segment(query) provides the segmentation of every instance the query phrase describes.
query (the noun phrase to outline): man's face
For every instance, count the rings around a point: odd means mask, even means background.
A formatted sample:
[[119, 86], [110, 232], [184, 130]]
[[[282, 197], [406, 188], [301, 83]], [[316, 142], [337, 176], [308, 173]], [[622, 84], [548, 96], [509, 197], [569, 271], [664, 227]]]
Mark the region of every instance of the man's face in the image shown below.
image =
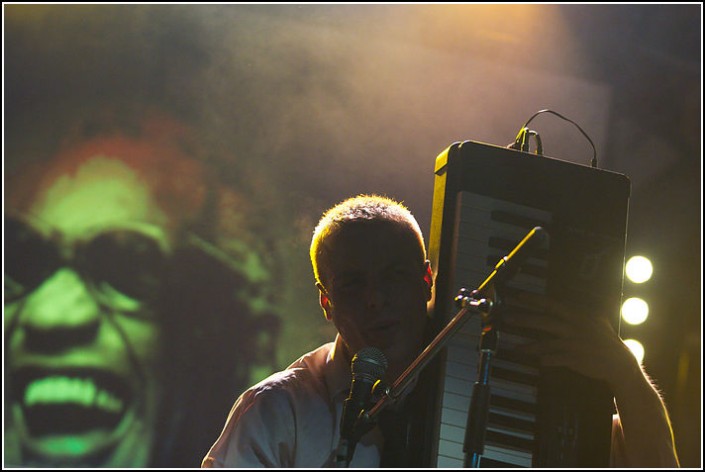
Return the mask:
[[332, 235], [326, 243], [322, 275], [327, 297], [330, 303], [326, 308], [324, 295], [322, 302], [326, 314], [333, 322], [353, 355], [365, 346], [377, 347], [384, 352], [389, 362], [388, 379], [392, 380], [402, 372], [418, 353], [421, 348], [426, 317], [426, 304], [430, 297], [430, 280], [418, 240], [411, 230], [385, 222], [366, 223], [350, 225]]
[[130, 467], [148, 465], [160, 391], [156, 367], [160, 345], [158, 322], [152, 303], [159, 280], [159, 269], [171, 246], [165, 229], [166, 218], [139, 176], [120, 160], [98, 155], [41, 188], [20, 208], [7, 208], [22, 216], [5, 215], [5, 315], [5, 463], [15, 465]]

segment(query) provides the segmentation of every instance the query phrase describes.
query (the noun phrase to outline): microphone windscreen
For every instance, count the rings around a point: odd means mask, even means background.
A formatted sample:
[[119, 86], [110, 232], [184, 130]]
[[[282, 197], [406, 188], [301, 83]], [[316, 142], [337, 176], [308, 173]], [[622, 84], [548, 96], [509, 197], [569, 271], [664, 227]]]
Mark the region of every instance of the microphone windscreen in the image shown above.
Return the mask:
[[368, 375], [376, 379], [382, 378], [388, 366], [388, 362], [384, 354], [380, 349], [373, 347], [364, 347], [354, 355], [351, 364], [351, 369], [353, 376], [358, 375]]

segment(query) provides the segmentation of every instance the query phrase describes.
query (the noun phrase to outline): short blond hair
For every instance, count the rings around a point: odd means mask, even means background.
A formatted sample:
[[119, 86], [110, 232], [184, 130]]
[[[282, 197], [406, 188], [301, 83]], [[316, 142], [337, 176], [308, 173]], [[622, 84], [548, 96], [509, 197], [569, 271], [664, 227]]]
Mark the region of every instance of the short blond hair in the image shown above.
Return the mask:
[[385, 196], [364, 194], [349, 198], [332, 207], [324, 213], [314, 231], [310, 248], [310, 257], [316, 283], [322, 284], [319, 265], [323, 244], [330, 236], [338, 231], [343, 227], [353, 223], [380, 221], [393, 223], [402, 228], [406, 228], [415, 235], [418, 240], [423, 260], [427, 257], [422, 232], [416, 219], [403, 203]]

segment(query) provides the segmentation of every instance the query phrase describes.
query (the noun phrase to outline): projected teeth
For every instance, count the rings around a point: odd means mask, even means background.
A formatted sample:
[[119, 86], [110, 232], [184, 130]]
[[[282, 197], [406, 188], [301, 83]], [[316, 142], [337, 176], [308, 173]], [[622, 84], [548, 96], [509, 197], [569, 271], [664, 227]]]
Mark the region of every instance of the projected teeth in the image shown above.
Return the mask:
[[25, 391], [24, 404], [29, 407], [40, 404], [50, 404], [54, 405], [71, 403], [83, 406], [87, 408], [98, 408], [111, 413], [119, 413], [123, 408], [123, 401], [111, 393], [96, 386], [91, 379], [70, 378], [63, 376], [53, 376], [35, 380], [28, 385]]

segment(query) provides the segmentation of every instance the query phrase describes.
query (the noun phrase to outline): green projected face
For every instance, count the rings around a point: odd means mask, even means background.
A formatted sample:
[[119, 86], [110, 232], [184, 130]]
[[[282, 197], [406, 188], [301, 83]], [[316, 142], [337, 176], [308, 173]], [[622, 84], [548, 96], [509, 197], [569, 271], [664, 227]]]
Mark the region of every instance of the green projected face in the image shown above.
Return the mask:
[[164, 263], [171, 246], [166, 216], [152, 197], [149, 187], [132, 168], [119, 160], [97, 155], [38, 190], [15, 215], [5, 215], [6, 248], [5, 295], [6, 388], [5, 465], [135, 467], [148, 465], [157, 417], [157, 405], [161, 396], [158, 364], [161, 341], [154, 301]]

